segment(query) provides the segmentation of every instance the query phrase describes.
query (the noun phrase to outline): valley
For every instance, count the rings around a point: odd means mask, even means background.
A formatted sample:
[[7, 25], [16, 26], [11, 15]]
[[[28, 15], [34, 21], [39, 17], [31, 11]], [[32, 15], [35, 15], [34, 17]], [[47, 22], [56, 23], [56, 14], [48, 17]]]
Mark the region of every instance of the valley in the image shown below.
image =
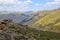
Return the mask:
[[58, 9], [48, 10], [46, 10], [34, 12], [33, 11], [25, 12], [0, 12], [0, 40], [60, 40], [60, 8], [56, 8]]

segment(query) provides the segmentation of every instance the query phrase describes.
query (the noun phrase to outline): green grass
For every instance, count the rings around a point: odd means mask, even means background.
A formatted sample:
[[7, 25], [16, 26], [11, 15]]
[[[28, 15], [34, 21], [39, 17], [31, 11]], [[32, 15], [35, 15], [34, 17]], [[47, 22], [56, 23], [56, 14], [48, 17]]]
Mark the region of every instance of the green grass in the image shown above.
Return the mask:
[[60, 31], [60, 11], [58, 10], [53, 10], [55, 11], [51, 10], [53, 11], [49, 13], [51, 14], [46, 15], [46, 16], [39, 20], [35, 23], [32, 25], [32, 27], [37, 28], [39, 28], [45, 31], [50, 31], [60, 33], [59, 29]]
[[[55, 33], [55, 32], [48, 32], [48, 31], [37, 30], [33, 28], [27, 27], [26, 26], [21, 26], [19, 25], [19, 26], [17, 26], [17, 28], [15, 28], [16, 30], [15, 32], [16, 32], [16, 34], [19, 34], [19, 35], [21, 34], [28, 37], [28, 38], [32, 38], [37, 40], [60, 40], [60, 33]], [[12, 26], [10, 26], [11, 28]], [[17, 30], [18, 29], [18, 30]]]

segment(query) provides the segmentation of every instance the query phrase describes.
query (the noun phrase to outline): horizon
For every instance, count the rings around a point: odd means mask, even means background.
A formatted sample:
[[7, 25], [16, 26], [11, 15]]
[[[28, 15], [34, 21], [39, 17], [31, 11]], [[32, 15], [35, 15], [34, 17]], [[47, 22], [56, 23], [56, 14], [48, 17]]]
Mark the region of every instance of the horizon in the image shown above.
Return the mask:
[[0, 11], [1, 12], [19, 12], [23, 13], [28, 12], [33, 12], [44, 11], [48, 11], [53, 10], [60, 9], [60, 6], [59, 8], [51, 9], [41, 10], [29, 11], [10, 11], [4, 10], [6, 11]]
[[22, 12], [33, 11], [37, 11], [42, 10], [40, 11], [45, 10], [50, 10], [60, 8], [60, 0], [37, 0], [39, 1], [35, 0], [8, 0], [10, 1], [6, 0], [2, 1], [4, 0], [0, 0], [0, 11], [11, 11], [16, 12], [21, 11]]

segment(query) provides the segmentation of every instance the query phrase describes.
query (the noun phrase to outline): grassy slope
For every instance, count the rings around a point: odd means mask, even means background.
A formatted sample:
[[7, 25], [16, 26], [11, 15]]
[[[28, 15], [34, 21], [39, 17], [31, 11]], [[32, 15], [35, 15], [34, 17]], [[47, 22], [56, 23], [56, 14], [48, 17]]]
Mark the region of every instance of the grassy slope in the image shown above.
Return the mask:
[[[0, 40], [11, 39], [12, 38], [12, 39], [14, 39], [14, 40], [21, 40], [19, 39], [20, 36], [24, 36], [25, 38], [28, 38], [29, 40], [60, 40], [60, 33], [55, 33], [55, 32], [47, 32], [47, 31], [36, 30], [37, 30], [26, 25], [18, 24], [13, 22], [13, 21], [12, 22], [7, 22], [6, 26], [1, 30], [0, 31], [2, 31], [2, 32], [0, 32], [0, 34], [1, 36], [0, 36]], [[14, 38], [17, 37], [16, 39]], [[7, 35], [9, 35], [7, 36]], [[5, 35], [6, 34], [6, 35]], [[17, 36], [18, 36], [18, 37]], [[11, 37], [11, 38], [10, 37]]]
[[[31, 40], [35, 40], [33, 39], [38, 40], [60, 40], [60, 33], [51, 32], [43, 31], [38, 30], [31, 28], [30, 27], [19, 24], [20, 25], [14, 24], [8, 24], [3, 30], [3, 32], [9, 33], [13, 34], [11, 33], [17, 33], [15, 34], [16, 36], [19, 35], [19, 36], [22, 35], [26, 37]], [[14, 36], [12, 35], [11, 35], [12, 37]]]
[[[33, 27], [37, 28], [40, 27], [41, 29], [41, 26], [43, 30], [46, 31], [51, 31], [56, 32], [60, 32], [59, 30], [60, 28], [59, 24], [60, 26], [60, 10], [56, 9], [58, 10], [51, 10], [53, 11], [49, 13], [51, 14], [46, 15], [46, 16], [39, 20], [34, 24], [33, 23]], [[57, 26], [58, 26], [58, 27], [57, 28]]]
[[[27, 25], [31, 26], [37, 21], [50, 13], [50, 11], [46, 11], [48, 10], [44, 11], [39, 11], [35, 13], [34, 11], [35, 15], [31, 18], [31, 20], [26, 23]], [[47, 13], [46, 14], [46, 12], [47, 12]]]

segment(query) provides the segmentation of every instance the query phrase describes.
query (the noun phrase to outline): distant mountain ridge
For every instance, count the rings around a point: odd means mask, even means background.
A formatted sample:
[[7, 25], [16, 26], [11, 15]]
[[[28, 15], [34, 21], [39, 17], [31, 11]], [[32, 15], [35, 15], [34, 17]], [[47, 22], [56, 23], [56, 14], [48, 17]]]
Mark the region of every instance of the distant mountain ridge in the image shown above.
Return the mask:
[[[30, 12], [0, 12], [0, 20], [4, 19], [8, 19], [8, 18], [12, 19], [16, 22], [19, 23], [23, 23], [23, 20], [27, 20], [27, 19], [34, 15], [32, 11], [28, 11]], [[27, 21], [27, 22], [28, 22], [29, 21]], [[25, 21], [25, 23], [26, 23], [26, 22]]]
[[8, 19], [8, 18], [12, 19], [16, 22], [17, 22], [22, 20], [26, 17], [21, 14], [23, 13], [15, 12], [17, 13], [11, 12], [12, 13], [8, 12], [0, 12], [1, 13], [0, 16], [0, 20], [3, 19]]

